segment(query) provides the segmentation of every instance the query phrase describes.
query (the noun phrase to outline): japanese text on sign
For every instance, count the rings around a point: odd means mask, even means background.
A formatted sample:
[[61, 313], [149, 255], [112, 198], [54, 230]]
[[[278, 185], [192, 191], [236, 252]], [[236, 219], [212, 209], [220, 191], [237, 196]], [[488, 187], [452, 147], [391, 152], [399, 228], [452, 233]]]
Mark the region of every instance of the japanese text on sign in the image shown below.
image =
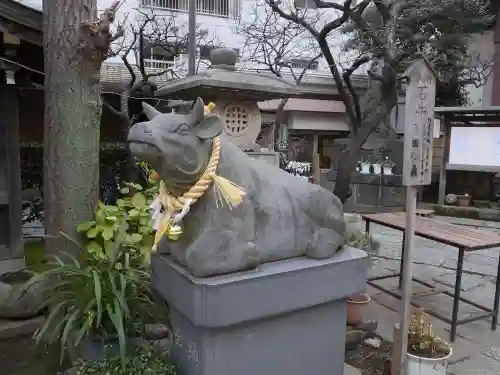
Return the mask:
[[407, 88], [405, 110], [405, 131], [403, 169], [403, 185], [410, 186], [426, 185], [431, 183], [432, 163], [432, 150], [435, 96], [435, 81], [427, 66], [425, 64], [418, 67], [417, 76], [410, 76], [410, 82]]

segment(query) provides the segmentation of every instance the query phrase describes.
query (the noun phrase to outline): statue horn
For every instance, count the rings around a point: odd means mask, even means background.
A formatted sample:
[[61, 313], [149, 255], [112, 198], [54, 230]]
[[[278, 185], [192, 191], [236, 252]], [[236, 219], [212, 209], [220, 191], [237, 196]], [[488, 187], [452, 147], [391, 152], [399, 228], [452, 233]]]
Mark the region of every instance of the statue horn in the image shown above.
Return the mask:
[[162, 113], [161, 112], [157, 110], [149, 104], [145, 102], [142, 102], [142, 105], [143, 111], [149, 120], [151, 120], [158, 115]]

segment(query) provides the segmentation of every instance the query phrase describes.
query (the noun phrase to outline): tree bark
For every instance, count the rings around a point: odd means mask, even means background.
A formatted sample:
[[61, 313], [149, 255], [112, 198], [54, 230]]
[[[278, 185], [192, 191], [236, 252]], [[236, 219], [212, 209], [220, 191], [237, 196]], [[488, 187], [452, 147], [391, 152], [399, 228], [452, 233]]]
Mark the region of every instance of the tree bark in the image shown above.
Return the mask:
[[335, 181], [334, 194], [340, 199], [342, 203], [346, 204], [345, 203], [349, 197], [351, 178], [351, 176], [354, 171], [356, 167], [357, 162], [359, 158], [360, 151], [360, 147], [352, 144], [353, 139], [349, 139], [348, 149], [341, 153], [340, 153], [338, 166]]
[[349, 136], [349, 142], [348, 149], [340, 155], [334, 189], [334, 193], [344, 204], [349, 196], [350, 184], [351, 176], [355, 169], [362, 148], [368, 137], [387, 117], [390, 112], [397, 102], [397, 91], [396, 76], [393, 69], [388, 66], [383, 69], [383, 75], [385, 82], [374, 81], [369, 89], [364, 95], [361, 100], [362, 116], [362, 121], [359, 125], [355, 134], [351, 133]]
[[101, 58], [83, 53], [80, 26], [85, 21], [96, 19], [96, 0], [43, 0], [44, 26], [45, 103], [44, 124], [44, 194], [45, 226], [46, 234], [60, 238], [48, 240], [47, 252], [56, 252], [72, 250], [73, 246], [69, 241], [60, 239], [61, 231], [76, 239], [76, 224], [92, 218], [97, 206], [99, 190], [99, 149], [101, 102], [100, 74]]

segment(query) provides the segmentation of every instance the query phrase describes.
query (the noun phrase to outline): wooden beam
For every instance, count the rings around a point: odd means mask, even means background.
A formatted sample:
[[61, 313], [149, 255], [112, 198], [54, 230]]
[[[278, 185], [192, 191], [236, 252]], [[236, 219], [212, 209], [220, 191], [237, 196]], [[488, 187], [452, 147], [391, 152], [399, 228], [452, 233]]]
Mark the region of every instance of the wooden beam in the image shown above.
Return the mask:
[[24, 5], [16, 1], [0, 1], [0, 17], [19, 24], [35, 31], [37, 31], [41, 34], [43, 29], [43, 25], [42, 12], [40, 11]]
[[8, 32], [15, 35], [19, 38], [28, 42], [39, 46], [43, 46], [43, 34], [28, 28], [26, 28], [21, 25], [10, 22], [6, 22], [5, 20], [0, 18], [0, 31], [4, 32]]

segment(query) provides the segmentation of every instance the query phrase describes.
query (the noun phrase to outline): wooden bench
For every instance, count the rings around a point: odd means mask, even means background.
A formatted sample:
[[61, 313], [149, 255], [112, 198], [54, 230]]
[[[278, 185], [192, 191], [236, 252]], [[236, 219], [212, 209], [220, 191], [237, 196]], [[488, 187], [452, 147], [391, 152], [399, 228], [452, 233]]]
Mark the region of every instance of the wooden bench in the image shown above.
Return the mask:
[[[460, 296], [464, 256], [465, 252], [494, 248], [500, 245], [500, 234], [467, 228], [454, 224], [448, 223], [425, 217], [417, 216], [415, 220], [415, 235], [440, 243], [458, 248], [458, 256], [454, 292], [442, 291], [447, 295], [453, 297], [453, 307], [451, 319], [429, 310], [429, 314], [451, 325], [450, 336], [451, 343], [455, 340], [457, 326], [486, 318], [492, 317], [491, 329], [495, 331], [498, 321], [499, 302], [500, 294], [500, 258], [498, 263], [496, 279], [496, 286], [493, 307], [489, 308]], [[399, 277], [399, 287], [401, 288], [404, 253], [406, 214], [402, 212], [394, 213], [368, 214], [361, 217], [365, 220], [365, 231], [370, 232], [370, 224], [374, 223], [403, 232], [402, 250], [399, 273], [389, 275], [370, 278], [368, 284], [399, 299], [401, 298], [400, 294], [377, 285], [375, 281], [396, 277]], [[458, 309], [460, 300], [485, 312], [478, 315], [458, 320]], [[433, 284], [413, 277], [413, 280], [429, 288], [436, 288]], [[414, 306], [418, 305], [412, 302]]]

